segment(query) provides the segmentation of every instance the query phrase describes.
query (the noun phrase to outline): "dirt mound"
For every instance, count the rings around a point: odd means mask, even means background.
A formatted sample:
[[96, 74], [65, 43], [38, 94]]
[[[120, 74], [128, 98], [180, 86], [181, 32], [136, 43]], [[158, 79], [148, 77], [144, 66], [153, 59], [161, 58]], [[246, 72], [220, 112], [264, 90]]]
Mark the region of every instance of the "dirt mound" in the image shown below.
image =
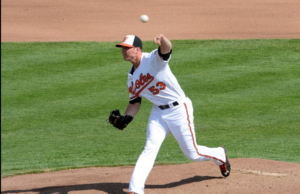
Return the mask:
[[[176, 165], [163, 165], [155, 166], [148, 177], [146, 184], [145, 193], [149, 194], [154, 193], [172, 194], [177, 193], [191, 194], [204, 193], [267, 193], [277, 194], [288, 193], [299, 193], [300, 187], [299, 183], [300, 181], [300, 164], [291, 163], [257, 159], [231, 159], [232, 171], [229, 177], [223, 178], [218, 167], [211, 161]], [[26, 175], [3, 178], [1, 180], [1, 193], [51, 194], [64, 193], [73, 194], [77, 193], [84, 194], [102, 193], [115, 194], [127, 193], [131, 174], [134, 167], [106, 167], [77, 169]]]

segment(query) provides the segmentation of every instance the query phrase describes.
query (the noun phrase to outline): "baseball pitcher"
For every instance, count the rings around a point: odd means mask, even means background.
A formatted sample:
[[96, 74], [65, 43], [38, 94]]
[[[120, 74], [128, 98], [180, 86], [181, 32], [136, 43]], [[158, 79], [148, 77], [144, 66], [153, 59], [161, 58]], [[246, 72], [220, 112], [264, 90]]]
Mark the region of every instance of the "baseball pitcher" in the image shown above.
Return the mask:
[[149, 53], [143, 52], [142, 43], [139, 37], [132, 35], [128, 35], [124, 38], [122, 43], [116, 45], [116, 47], [121, 47], [123, 56], [125, 61], [129, 61], [132, 65], [128, 73], [128, 80], [127, 84], [129, 93], [129, 103], [124, 114], [120, 114], [119, 110], [113, 110], [109, 117], [110, 123], [118, 129], [123, 130], [133, 119], [138, 112], [143, 98], [147, 99], [154, 104], [148, 122], [145, 147], [138, 159], [130, 181], [129, 189], [129, 193], [144, 194], [144, 189], [146, 180], [152, 168], [161, 145], [164, 140], [170, 132], [172, 133], [186, 157], [193, 161], [198, 162], [206, 160], [210, 160], [220, 167], [222, 176], [227, 177], [230, 173], [230, 165], [225, 148], [222, 146], [214, 148], [210, 148], [201, 145], [197, 145], [194, 127], [193, 107], [190, 99], [185, 94], [171, 70], [169, 66], [172, 50], [172, 44], [163, 34], [159, 34], [154, 38], [154, 42], [158, 45], [158, 48]]

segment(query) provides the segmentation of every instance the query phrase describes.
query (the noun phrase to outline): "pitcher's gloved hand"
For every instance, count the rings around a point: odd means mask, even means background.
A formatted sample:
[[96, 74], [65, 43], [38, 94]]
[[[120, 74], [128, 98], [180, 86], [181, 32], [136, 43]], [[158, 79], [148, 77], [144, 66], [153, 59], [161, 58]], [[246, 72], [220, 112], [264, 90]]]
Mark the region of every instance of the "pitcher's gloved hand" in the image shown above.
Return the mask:
[[116, 110], [111, 111], [109, 118], [109, 122], [115, 127], [121, 130], [122, 130], [133, 120], [133, 116], [131, 115], [121, 115], [119, 110], [118, 109], [114, 109]]

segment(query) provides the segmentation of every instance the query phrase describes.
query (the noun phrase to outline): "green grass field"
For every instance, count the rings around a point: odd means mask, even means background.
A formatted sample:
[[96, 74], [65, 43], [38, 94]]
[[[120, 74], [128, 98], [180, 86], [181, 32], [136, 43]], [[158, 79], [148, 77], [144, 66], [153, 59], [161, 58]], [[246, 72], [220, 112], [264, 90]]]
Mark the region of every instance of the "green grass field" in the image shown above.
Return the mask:
[[[107, 121], [110, 111], [117, 108], [123, 113], [128, 103], [127, 74], [132, 64], [123, 61], [120, 49], [114, 47], [115, 43], [81, 42], [52, 42], [48, 43], [1, 43], [1, 177], [30, 173], [95, 166], [109, 166], [134, 165], [144, 146], [146, 133], [146, 127], [152, 104], [144, 98], [140, 112], [123, 132], [112, 127]], [[213, 147], [225, 144], [230, 158], [240, 158], [244, 157], [259, 158], [300, 163], [300, 126], [300, 39], [284, 40], [173, 40], [173, 52], [170, 66], [186, 94], [193, 102], [197, 140], [198, 144]], [[188, 162], [171, 134], [163, 144], [155, 164], [184, 163]], [[151, 42], [144, 42], [144, 50], [147, 52], [158, 47]]]

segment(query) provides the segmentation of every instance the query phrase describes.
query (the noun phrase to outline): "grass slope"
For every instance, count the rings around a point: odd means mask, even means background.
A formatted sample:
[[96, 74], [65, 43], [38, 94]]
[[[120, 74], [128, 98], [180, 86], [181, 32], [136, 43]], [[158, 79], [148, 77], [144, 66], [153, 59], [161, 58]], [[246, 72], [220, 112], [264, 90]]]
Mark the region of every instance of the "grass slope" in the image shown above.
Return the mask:
[[[131, 124], [123, 131], [118, 131], [106, 122], [111, 109], [119, 108], [123, 114], [128, 103], [127, 73], [131, 65], [123, 60], [119, 49], [114, 47], [114, 43], [78, 42], [38, 43], [1, 43], [1, 177], [6, 176], [52, 170], [93, 166], [107, 166], [134, 165], [144, 146], [147, 121], [152, 106], [145, 98], [139, 113]], [[280, 40], [174, 40], [172, 58], [169, 65], [187, 95], [193, 102], [197, 140], [198, 144], [213, 147], [225, 144], [230, 158], [250, 157], [286, 161], [300, 163], [298, 155], [300, 147], [298, 142], [300, 138], [300, 58], [299, 51], [300, 39]], [[181, 152], [175, 139], [170, 135], [163, 144], [155, 164], [180, 163], [189, 162]], [[144, 42], [144, 51], [150, 51], [157, 47], [151, 42]]]

